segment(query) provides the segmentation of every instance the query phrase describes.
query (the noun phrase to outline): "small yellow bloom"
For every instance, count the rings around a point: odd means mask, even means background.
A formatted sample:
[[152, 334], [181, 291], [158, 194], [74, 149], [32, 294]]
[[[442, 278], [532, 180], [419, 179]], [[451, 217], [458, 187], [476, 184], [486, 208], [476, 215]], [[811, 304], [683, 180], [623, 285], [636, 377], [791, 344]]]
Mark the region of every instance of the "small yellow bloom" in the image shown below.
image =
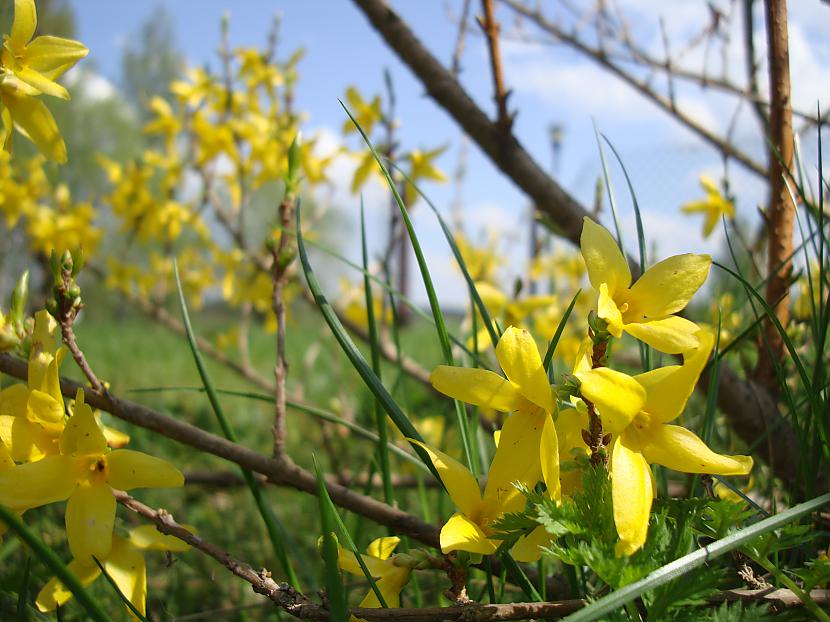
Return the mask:
[[[127, 539], [113, 534], [111, 551], [107, 559], [99, 559], [109, 575], [115, 582], [119, 589], [142, 615], [146, 615], [146, 564], [141, 550], [154, 550], [176, 552], [183, 552], [191, 547], [177, 538], [159, 533], [153, 526], [145, 525], [130, 530]], [[69, 601], [73, 595], [57, 578], [52, 578], [39, 593], [36, 599], [36, 605], [41, 612], [50, 612]], [[99, 566], [93, 562], [89, 564], [82, 564], [73, 559], [67, 566], [78, 578], [83, 585], [87, 586], [96, 580], [101, 573]], [[192, 527], [184, 525], [189, 531], [195, 531]]]
[[686, 214], [704, 213], [703, 235], [704, 239], [710, 236], [722, 216], [732, 220], [735, 216], [735, 208], [732, 201], [723, 196], [714, 180], [705, 175], [701, 175], [699, 181], [706, 194], [706, 198], [688, 202], [681, 206], [681, 211]]
[[40, 36], [33, 39], [37, 24], [35, 0], [15, 0], [14, 19], [10, 35], [6, 36], [0, 60], [2, 67], [0, 74], [0, 100], [4, 106], [3, 119], [7, 139], [11, 131], [11, 122], [23, 134], [33, 142], [43, 154], [59, 162], [66, 162], [66, 147], [50, 112], [42, 102], [33, 97], [41, 93], [69, 100], [69, 95], [65, 88], [54, 81], [88, 54], [88, 49], [79, 42], [54, 36]]
[[0, 504], [19, 510], [29, 509], [68, 499], [66, 511], [66, 527], [69, 546], [75, 560], [82, 564], [89, 564], [93, 556], [104, 560], [110, 553], [116, 505], [112, 490], [181, 486], [184, 482], [182, 474], [165, 461], [139, 452], [125, 449], [109, 450], [105, 436], [90, 406], [84, 403], [83, 391], [79, 389], [75, 402], [74, 413], [68, 420], [60, 437], [60, 455], [53, 455], [0, 472]]
[[[395, 557], [390, 556], [401, 540], [397, 537], [381, 537], [371, 542], [367, 548], [367, 554], [360, 556], [389, 608], [400, 608], [400, 592], [410, 579], [412, 568], [407, 566], [397, 565]], [[338, 544], [338, 564], [341, 569], [354, 575], [361, 577], [365, 576], [362, 569], [353, 552], [344, 550]], [[371, 588], [357, 607], [364, 608], [380, 608], [381, 604]], [[358, 619], [352, 616], [352, 622]]]
[[595, 404], [607, 431], [613, 434], [609, 467], [611, 476], [614, 519], [620, 539], [616, 547], [618, 555], [630, 555], [642, 547], [646, 540], [650, 510], [655, 492], [650, 464], [658, 464], [680, 472], [726, 475], [744, 475], [750, 472], [753, 462], [751, 457], [719, 455], [710, 450], [698, 436], [686, 429], [669, 423], [680, 415], [693, 390], [714, 346], [714, 335], [705, 329], [698, 333], [699, 347], [684, 354], [684, 363], [660, 368], [631, 377], [606, 368], [586, 369], [584, 363], [575, 375], [581, 380], [580, 393]]
[[708, 255], [686, 254], [670, 257], [652, 266], [632, 285], [630, 272], [627, 261], [609, 232], [586, 216], [581, 237], [581, 251], [586, 264], [591, 284], [598, 294], [597, 315], [606, 322], [610, 334], [619, 339], [624, 331], [662, 352], [676, 354], [698, 347], [697, 324], [673, 314], [685, 308], [691, 298], [706, 280], [712, 260]]

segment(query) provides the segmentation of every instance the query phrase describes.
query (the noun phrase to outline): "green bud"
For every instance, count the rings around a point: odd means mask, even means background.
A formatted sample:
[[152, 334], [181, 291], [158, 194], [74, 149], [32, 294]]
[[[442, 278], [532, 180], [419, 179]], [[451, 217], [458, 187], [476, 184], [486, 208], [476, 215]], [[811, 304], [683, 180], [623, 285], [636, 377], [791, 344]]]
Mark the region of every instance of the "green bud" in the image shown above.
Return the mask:
[[80, 248], [73, 254], [74, 258], [74, 264], [71, 273], [73, 277], [77, 276], [85, 264], [85, 256], [82, 248]]
[[62, 269], [71, 272], [73, 268], [73, 260], [72, 253], [67, 249], [64, 253], [61, 259], [61, 265]]
[[22, 323], [29, 292], [29, 273], [27, 269], [21, 276], [15, 288], [12, 293], [10, 308], [10, 319], [13, 323], [18, 324]]
[[66, 292], [66, 297], [72, 300], [79, 299], [81, 295], [81, 290], [79, 286], [73, 281], [67, 289]]
[[54, 248], [50, 255], [50, 267], [53, 278], [55, 282], [61, 282], [61, 259], [56, 250]]
[[54, 299], [50, 299], [45, 302], [45, 307], [48, 313], [57, 319], [58, 319], [58, 310], [57, 303]]
[[589, 326], [594, 334], [593, 338], [594, 341], [603, 340], [607, 340], [611, 337], [607, 330], [607, 322], [598, 316], [594, 310], [589, 313], [588, 320]]
[[295, 194], [299, 180], [299, 171], [301, 162], [302, 146], [302, 133], [298, 132], [295, 136], [288, 150], [287, 159], [287, 170], [285, 178], [286, 194], [291, 195]]

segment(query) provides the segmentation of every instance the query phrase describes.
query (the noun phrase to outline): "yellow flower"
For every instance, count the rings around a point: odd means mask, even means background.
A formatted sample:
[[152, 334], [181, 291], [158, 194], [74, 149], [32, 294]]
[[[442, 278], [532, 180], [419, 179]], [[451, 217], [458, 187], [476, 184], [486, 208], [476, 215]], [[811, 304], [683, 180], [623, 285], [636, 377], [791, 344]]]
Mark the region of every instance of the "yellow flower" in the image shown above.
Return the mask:
[[629, 555], [641, 548], [646, 539], [652, 499], [655, 493], [650, 464], [658, 464], [680, 472], [726, 475], [744, 475], [750, 472], [753, 462], [751, 457], [719, 455], [710, 450], [698, 436], [682, 427], [668, 424], [680, 415], [699, 378], [714, 345], [714, 335], [705, 329], [698, 332], [699, 347], [684, 354], [684, 364], [659, 368], [633, 377], [607, 368], [586, 369], [591, 365], [584, 359], [575, 375], [581, 381], [580, 394], [597, 406], [605, 431], [613, 435], [609, 468], [611, 476], [614, 519], [620, 539], [616, 547], [618, 555]]
[[50, 456], [0, 472], [0, 503], [15, 509], [28, 509], [68, 499], [66, 511], [66, 527], [69, 546], [75, 560], [82, 564], [89, 564], [93, 556], [104, 560], [110, 553], [116, 504], [112, 489], [129, 490], [133, 488], [183, 486], [183, 475], [166, 461], [139, 452], [123, 449], [109, 450], [105, 436], [90, 407], [84, 403], [83, 391], [79, 388], [73, 415], [67, 422], [60, 438], [60, 454]]
[[[506, 513], [518, 512], [524, 509], [526, 498], [516, 487], [517, 482], [531, 488], [542, 478], [548, 486], [549, 495], [557, 499], [559, 484], [558, 453], [556, 432], [550, 413], [537, 408], [532, 411], [520, 411], [508, 418], [499, 436], [498, 446], [490, 467], [484, 492], [482, 493], [478, 482], [471, 472], [459, 462], [444, 453], [414, 441], [426, 450], [457, 510], [441, 529], [440, 538], [441, 552], [464, 551], [476, 554], [494, 554], [500, 541], [492, 539], [492, 523]], [[521, 553], [533, 555], [532, 547], [520, 541], [518, 558], [524, 559]], [[539, 534], [531, 534], [534, 538]]]
[[10, 135], [12, 123], [46, 155], [59, 162], [66, 161], [66, 148], [51, 114], [43, 103], [33, 97], [41, 93], [65, 99], [70, 99], [67, 90], [54, 81], [88, 53], [88, 49], [79, 42], [54, 36], [40, 36], [33, 39], [37, 24], [35, 0], [15, 0], [15, 10], [11, 33], [6, 38], [2, 53], [2, 72], [0, 76], [0, 100], [5, 108], [3, 115], [6, 137]]
[[[360, 556], [389, 608], [400, 608], [400, 592], [409, 580], [412, 572], [411, 567], [396, 564], [395, 557], [390, 557], [392, 553], [401, 540], [397, 537], [381, 537], [371, 542], [367, 548], [367, 554]], [[353, 552], [343, 550], [338, 544], [338, 565], [343, 570], [360, 577], [365, 577], [362, 569]], [[370, 590], [357, 607], [364, 608], [379, 608], [381, 605], [374, 591]], [[352, 622], [358, 618], [351, 616]]]
[[413, 183], [406, 182], [404, 196], [408, 204], [414, 204], [419, 196], [413, 184], [417, 183], [421, 180], [430, 180], [442, 183], [446, 183], [447, 179], [446, 175], [434, 165], [434, 160], [444, 153], [447, 145], [428, 151], [422, 151], [418, 149], [413, 150], [404, 156], [404, 159], [408, 161], [410, 165], [408, 175]]
[[[146, 564], [141, 550], [154, 550], [176, 552], [182, 552], [190, 549], [189, 545], [176, 538], [159, 533], [153, 526], [145, 525], [130, 530], [127, 539], [116, 535], [112, 535], [112, 546], [109, 556], [105, 559], [99, 559], [109, 575], [115, 582], [119, 589], [142, 615], [146, 615]], [[42, 612], [50, 612], [69, 601], [73, 595], [58, 579], [53, 577], [40, 592], [36, 599], [37, 608]], [[81, 564], [77, 560], [73, 560], [67, 565], [85, 587], [95, 581], [101, 573], [99, 566], [93, 562], [89, 564]], [[184, 525], [189, 531], [195, 531], [192, 527]]]
[[[381, 101], [380, 97], [376, 95], [370, 102], [366, 101], [356, 87], [350, 85], [346, 92], [346, 101], [351, 113], [366, 134], [370, 135], [375, 124], [382, 119]], [[354, 124], [350, 119], [345, 121], [342, 128], [344, 133], [347, 134], [357, 131]]]
[[662, 352], [676, 354], [698, 347], [697, 324], [673, 314], [683, 309], [708, 276], [711, 260], [708, 255], [686, 254], [674, 256], [659, 262], [650, 268], [632, 285], [630, 272], [627, 261], [609, 232], [586, 216], [581, 238], [581, 251], [586, 264], [591, 284], [598, 293], [597, 314], [607, 325], [608, 332], [619, 339], [624, 331]]
[[716, 183], [709, 177], [701, 174], [699, 181], [706, 194], [706, 198], [688, 202], [681, 206], [681, 211], [687, 214], [704, 213], [703, 237], [708, 239], [721, 217], [732, 219], [735, 217], [735, 208], [733, 202], [722, 195]]

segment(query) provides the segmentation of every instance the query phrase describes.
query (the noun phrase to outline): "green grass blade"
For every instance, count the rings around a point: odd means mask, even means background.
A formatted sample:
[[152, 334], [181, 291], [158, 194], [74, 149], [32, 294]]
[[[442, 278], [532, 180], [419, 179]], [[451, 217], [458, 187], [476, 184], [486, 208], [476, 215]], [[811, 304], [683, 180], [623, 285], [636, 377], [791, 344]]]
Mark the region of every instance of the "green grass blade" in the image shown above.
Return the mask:
[[[371, 353], [372, 370], [378, 378], [382, 380], [378, 331], [374, 314], [374, 303], [368, 269], [369, 265], [366, 239], [365, 214], [363, 200], [361, 195], [360, 215], [362, 258], [364, 274], [365, 301], [367, 313], [367, 320]], [[378, 435], [378, 453], [385, 501], [389, 504], [394, 504], [394, 497], [391, 480], [386, 417], [378, 400], [374, 397], [373, 405]]]
[[475, 282], [471, 276], [461, 253], [449, 227], [435, 205], [413, 180], [393, 162], [388, 162], [396, 169], [424, 200], [431, 209], [438, 221], [447, 242], [468, 285], [476, 307], [481, 315], [491, 340], [492, 345], [495, 349], [501, 336], [492, 320], [486, 307], [475, 286]]
[[329, 518], [332, 518], [338, 529], [340, 535], [344, 540], [348, 549], [354, 556], [369, 583], [372, 590], [375, 594], [382, 608], [388, 608], [388, 604], [368, 569], [349, 532], [340, 516], [327, 491], [320, 468], [315, 456], [313, 456], [314, 467], [317, 480], [318, 491], [321, 496], [321, 503], [327, 506]]
[[615, 229], [618, 246], [624, 249], [624, 242], [619, 221], [615, 195], [609, 170], [598, 128], [594, 119], [591, 120], [593, 126], [602, 168], [604, 181], [606, 188]]
[[126, 596], [121, 590], [115, 581], [107, 571], [103, 564], [93, 555], [93, 559], [100, 570], [105, 579], [122, 602], [131, 612], [132, 614], [142, 622], [151, 622], [150, 618], [141, 614], [139, 610], [135, 606]]
[[550, 367], [556, 348], [577, 300], [582, 291], [580, 288], [574, 296], [559, 323], [553, 337], [548, 345], [543, 361], [543, 365], [546, 372], [549, 371]]
[[[251, 472], [246, 469], [240, 469], [243, 477], [252, 494], [256, 505], [266, 527], [274, 553], [289, 581], [296, 589], [300, 589], [300, 583], [287, 552], [285, 544], [287, 536], [284, 528], [265, 500], [259, 485]], [[186, 334], [195, 363], [209, 401], [225, 437], [232, 442], [237, 442], [236, 434], [226, 417], [211, 379], [209, 375], [196, 340], [183, 292], [177, 265], [174, 258], [173, 266], [176, 285]]]
[[642, 579], [624, 587], [590, 604], [583, 609], [565, 618], [566, 622], [590, 622], [617, 610], [646, 592], [685, 575], [692, 570], [741, 546], [754, 538], [779, 528], [804, 516], [830, 503], [830, 492], [821, 496], [793, 507], [781, 513], [761, 521], [718, 540], [711, 544], [695, 551], [660, 568]]
[[[639, 266], [641, 275], [645, 273], [647, 265], [646, 245], [644, 229], [638, 200], [632, 182], [621, 157], [607, 136], [602, 133], [602, 137], [610, 148], [620, 166], [625, 178], [631, 199], [634, 212], [638, 242], [639, 262]], [[641, 354], [641, 358], [644, 371], [650, 371], [652, 364], [652, 353], [650, 347], [641, 342], [638, 342]]]
[[349, 616], [345, 590], [340, 574], [338, 563], [338, 544], [335, 535], [335, 524], [332, 514], [326, 486], [320, 474], [315, 456], [314, 463], [316, 474], [317, 493], [322, 527], [322, 554], [324, 561], [325, 583], [327, 593], [330, 618], [331, 622], [347, 622]]
[[814, 599], [795, 582], [766, 558], [748, 554], [749, 557], [759, 565], [772, 574], [778, 581], [782, 583], [800, 599], [806, 609], [818, 620], [825, 622], [830, 622], [830, 615], [818, 606]]
[[37, 534], [22, 521], [17, 514], [0, 505], [0, 520], [8, 526], [18, 537], [25, 544], [30, 548], [35, 555], [64, 586], [71, 591], [79, 603], [86, 611], [91, 621], [98, 622], [112, 622], [112, 620], [95, 599], [91, 596], [78, 579], [58, 557], [50, 546], [44, 543]]
[[[298, 202], [296, 213], [296, 221], [298, 252], [308, 286], [320, 311], [338, 343], [355, 369], [373, 394], [378, 400], [404, 437], [424, 442], [422, 437], [388, 392], [351, 339], [337, 316], [331, 304], [324, 295], [309, 261], [301, 228], [301, 206]], [[413, 448], [427, 467], [440, 482], [441, 480], [428, 455], [419, 445], [413, 444]]]
[[[444, 318], [437, 297], [428, 266], [404, 202], [389, 171], [366, 134], [348, 109], [341, 100], [341, 105], [354, 124], [373, 156], [386, 180], [400, 211], [404, 223], [413, 249], [435, 322], [439, 340], [446, 364], [452, 366], [454, 363], [452, 350]], [[469, 469], [475, 475], [478, 471], [474, 458], [475, 453], [471, 441], [468, 422], [464, 406], [457, 400], [453, 399], [466, 462]]]
[[17, 609], [16, 611], [18, 622], [29, 622], [28, 607], [28, 601], [30, 589], [31, 575], [31, 558], [27, 557], [24, 565], [23, 574], [21, 581], [21, 586], [18, 594]]

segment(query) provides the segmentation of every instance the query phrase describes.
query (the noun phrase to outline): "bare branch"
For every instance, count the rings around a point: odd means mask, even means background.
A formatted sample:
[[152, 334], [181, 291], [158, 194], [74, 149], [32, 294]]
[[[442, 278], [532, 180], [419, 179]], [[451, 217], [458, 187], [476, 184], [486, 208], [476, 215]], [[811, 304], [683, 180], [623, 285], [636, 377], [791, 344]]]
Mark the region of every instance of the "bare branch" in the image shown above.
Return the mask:
[[494, 85], [494, 97], [497, 107], [497, 124], [506, 135], [510, 132], [513, 121], [512, 115], [508, 112], [507, 100], [510, 93], [505, 89], [499, 44], [500, 25], [495, 20], [493, 5], [493, 0], [482, 0], [482, 6], [484, 14], [483, 18], [479, 17], [477, 20], [485, 36], [488, 46], [492, 77]]

